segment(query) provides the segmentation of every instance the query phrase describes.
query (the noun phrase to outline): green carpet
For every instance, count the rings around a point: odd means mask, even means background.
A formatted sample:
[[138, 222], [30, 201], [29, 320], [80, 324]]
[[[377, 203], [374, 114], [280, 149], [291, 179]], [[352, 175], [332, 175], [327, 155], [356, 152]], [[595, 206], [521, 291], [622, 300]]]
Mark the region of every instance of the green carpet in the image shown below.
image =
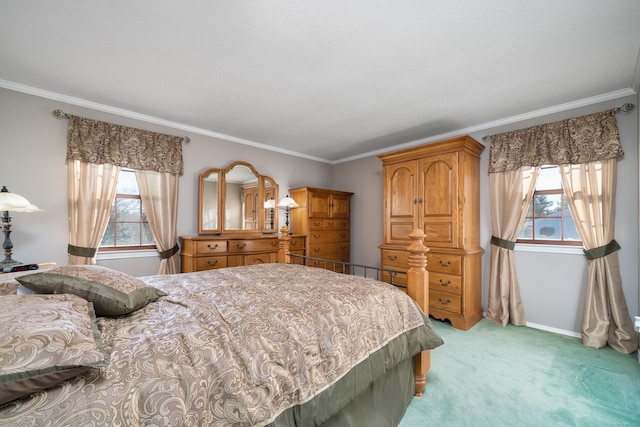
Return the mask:
[[423, 398], [413, 398], [399, 427], [451, 426], [640, 426], [640, 365], [635, 354], [625, 355], [608, 348], [596, 349], [583, 346], [579, 339], [530, 328], [513, 326], [501, 327], [484, 319], [467, 331], [454, 330], [448, 323], [432, 320], [434, 325], [446, 343], [431, 352], [432, 362]]

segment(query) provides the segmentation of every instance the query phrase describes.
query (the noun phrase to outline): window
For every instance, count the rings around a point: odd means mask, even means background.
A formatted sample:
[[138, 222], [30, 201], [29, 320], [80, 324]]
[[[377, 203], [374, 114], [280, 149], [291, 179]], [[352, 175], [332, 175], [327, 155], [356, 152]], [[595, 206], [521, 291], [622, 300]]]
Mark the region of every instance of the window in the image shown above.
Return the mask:
[[113, 203], [107, 228], [100, 245], [100, 251], [118, 250], [155, 249], [155, 244], [152, 236], [139, 192], [134, 170], [122, 168], [119, 175], [115, 199]]
[[517, 243], [562, 245], [583, 246], [578, 234], [563, 191], [562, 182], [558, 166], [542, 166], [538, 176], [532, 202], [523, 226], [518, 237]]

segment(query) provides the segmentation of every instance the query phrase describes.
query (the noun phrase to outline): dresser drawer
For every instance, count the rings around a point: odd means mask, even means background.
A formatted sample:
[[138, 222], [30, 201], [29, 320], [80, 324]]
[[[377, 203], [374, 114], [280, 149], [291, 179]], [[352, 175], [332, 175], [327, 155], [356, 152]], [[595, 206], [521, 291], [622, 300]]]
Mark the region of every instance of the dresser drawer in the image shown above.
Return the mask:
[[228, 244], [228, 250], [230, 253], [257, 252], [278, 251], [278, 239], [263, 239], [261, 240], [230, 240]]
[[332, 259], [344, 262], [348, 262], [350, 253], [350, 245], [346, 241], [341, 243], [313, 244], [309, 245], [309, 252], [308, 256], [316, 258], [328, 259]]
[[445, 274], [441, 273], [433, 272], [429, 272], [429, 289], [435, 291], [440, 291], [449, 292], [460, 296], [461, 290], [461, 276]]
[[304, 251], [304, 237], [292, 237], [290, 241], [290, 250], [291, 252], [296, 251]]
[[227, 251], [227, 241], [223, 240], [217, 241], [212, 240], [210, 241], [200, 241], [196, 242], [196, 255], [203, 255], [213, 253], [223, 253]]
[[350, 234], [348, 230], [341, 230], [339, 231], [311, 231], [308, 237], [310, 245], [317, 244], [325, 243], [344, 242], [350, 242]]
[[457, 275], [461, 274], [462, 257], [459, 255], [454, 255], [435, 253], [427, 253], [427, 270], [430, 272], [439, 272]]
[[350, 221], [347, 219], [325, 219], [324, 222], [324, 230], [349, 230], [350, 226]]
[[195, 258], [196, 270], [194, 271], [199, 271], [211, 269], [222, 268], [227, 267], [227, 256], [213, 256], [211, 257], [203, 257]]
[[446, 292], [432, 291], [430, 288], [429, 295], [429, 307], [433, 309], [448, 311], [449, 312], [459, 314], [462, 312], [461, 299], [460, 295], [451, 294]]
[[272, 263], [276, 262], [276, 253], [262, 253], [260, 254], [249, 254], [244, 256], [243, 264], [246, 265], [263, 264], [268, 263]]

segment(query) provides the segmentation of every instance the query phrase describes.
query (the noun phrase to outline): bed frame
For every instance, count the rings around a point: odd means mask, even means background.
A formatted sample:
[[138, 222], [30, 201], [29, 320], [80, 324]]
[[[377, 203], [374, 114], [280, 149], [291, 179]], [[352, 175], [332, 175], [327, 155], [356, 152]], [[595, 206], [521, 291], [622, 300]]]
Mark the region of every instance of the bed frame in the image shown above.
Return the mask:
[[[407, 273], [407, 279], [406, 292], [420, 307], [427, 316], [429, 315], [429, 305], [428, 272], [426, 269], [427, 261], [426, 254], [429, 250], [424, 244], [424, 240], [426, 236], [422, 229], [414, 229], [409, 237], [413, 242], [406, 248], [410, 253], [408, 261], [409, 267]], [[426, 350], [415, 356], [415, 396], [419, 397], [423, 395], [423, 391], [426, 385], [426, 375], [430, 367], [430, 351]], [[295, 255], [290, 255], [290, 237], [288, 227], [282, 226], [279, 242], [278, 263], [291, 263], [291, 258]], [[382, 269], [375, 267], [357, 266], [366, 269], [382, 271]], [[322, 260], [329, 264], [333, 263], [336, 264], [349, 265], [334, 261]], [[390, 272], [392, 278], [396, 271], [383, 270]], [[352, 269], [347, 269], [344, 273], [352, 273]]]

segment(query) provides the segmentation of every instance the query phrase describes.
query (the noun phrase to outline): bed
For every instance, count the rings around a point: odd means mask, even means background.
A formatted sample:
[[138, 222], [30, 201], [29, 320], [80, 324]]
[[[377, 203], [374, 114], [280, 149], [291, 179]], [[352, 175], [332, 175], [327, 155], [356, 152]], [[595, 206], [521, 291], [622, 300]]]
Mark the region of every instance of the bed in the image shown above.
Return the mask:
[[315, 426], [396, 426], [413, 396], [421, 394], [429, 364], [429, 350], [443, 344], [420, 305], [427, 301], [425, 248], [419, 235], [413, 232], [407, 293], [374, 279], [337, 273], [326, 269], [288, 263], [288, 232], [280, 240], [279, 262], [190, 273], [136, 278], [98, 266], [65, 266], [16, 278], [24, 289], [37, 294], [19, 295], [10, 290], [0, 297], [4, 311], [0, 316], [0, 425], [17, 426]]

